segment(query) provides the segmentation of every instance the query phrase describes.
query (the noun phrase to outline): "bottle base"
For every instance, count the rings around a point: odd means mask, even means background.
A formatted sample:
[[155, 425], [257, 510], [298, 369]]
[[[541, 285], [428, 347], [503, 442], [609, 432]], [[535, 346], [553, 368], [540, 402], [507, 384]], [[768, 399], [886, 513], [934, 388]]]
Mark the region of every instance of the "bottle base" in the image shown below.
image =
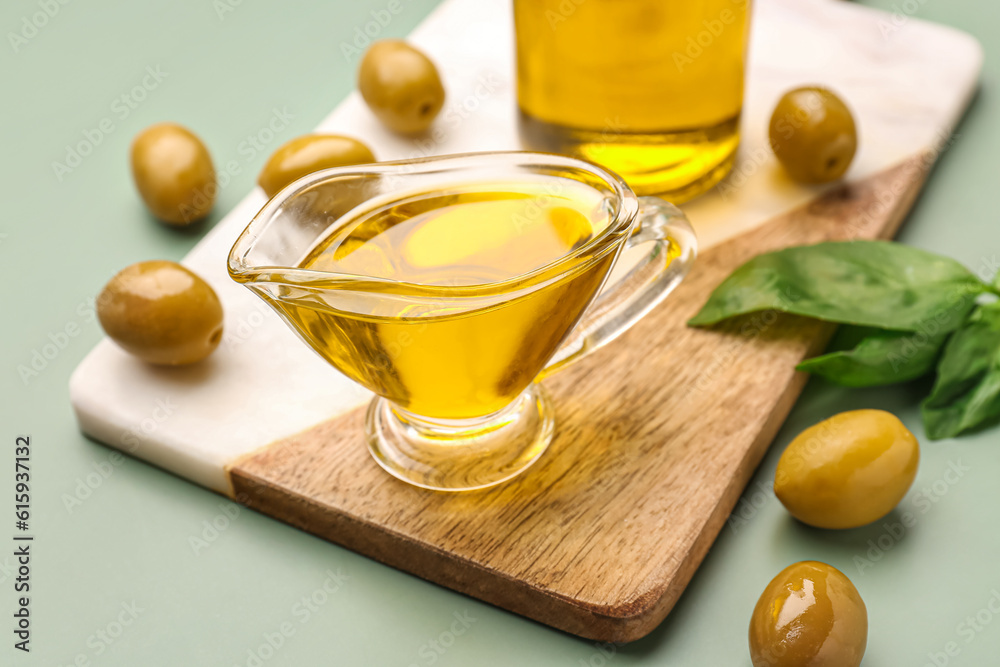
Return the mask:
[[527, 149], [575, 156], [601, 165], [621, 175], [638, 195], [657, 195], [675, 203], [686, 201], [706, 191], [723, 179], [733, 166], [739, 141], [739, 115], [713, 126], [677, 132], [650, 132], [636, 133], [619, 131], [611, 124], [601, 130], [585, 130], [567, 127], [540, 120], [521, 110], [519, 114], [519, 130], [522, 143]]

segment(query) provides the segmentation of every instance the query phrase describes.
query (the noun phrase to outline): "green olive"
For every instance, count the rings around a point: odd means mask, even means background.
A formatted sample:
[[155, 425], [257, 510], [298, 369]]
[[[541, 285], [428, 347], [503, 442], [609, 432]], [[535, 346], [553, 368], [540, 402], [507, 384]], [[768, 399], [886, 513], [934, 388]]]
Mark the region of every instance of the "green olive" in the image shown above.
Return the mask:
[[444, 104], [445, 92], [437, 69], [431, 60], [421, 52], [403, 41], [390, 39], [376, 42], [366, 52], [361, 62], [358, 75], [358, 86], [364, 100], [381, 122], [394, 131], [404, 134], [414, 134], [426, 131]]
[[350, 137], [328, 134], [309, 134], [295, 138], [278, 148], [270, 157], [258, 177], [258, 182], [268, 197], [272, 197], [279, 191], [292, 182], [310, 173], [327, 168], [376, 162], [371, 150], [363, 143]]
[[186, 128], [173, 123], [160, 123], [148, 127], [134, 138], [131, 149], [131, 166], [133, 178], [140, 195], [148, 208], [160, 220], [175, 225], [186, 225], [202, 219], [211, 211], [216, 195], [216, 176], [210, 154], [200, 139]]
[[802, 87], [788, 92], [780, 99], [771, 117], [769, 128], [770, 143], [777, 158], [791, 177], [800, 182], [813, 184], [830, 182], [842, 177], [851, 163], [857, 149], [857, 130], [852, 114], [843, 101], [832, 91], [818, 87]]
[[774, 485], [775, 494], [792, 515], [804, 523], [821, 528], [843, 529], [865, 525], [884, 517], [902, 500], [915, 478], [919, 462], [919, 445], [912, 433], [893, 415], [885, 411], [868, 409], [840, 413], [805, 430], [790, 443], [778, 462]]
[[751, 660], [754, 667], [859, 667], [867, 645], [868, 623], [866, 606], [851, 581], [839, 570], [822, 562], [805, 561], [791, 565], [778, 574], [763, 591], [753, 611], [749, 628], [749, 641]]
[[127, 267], [114, 276], [103, 289], [97, 300], [97, 314], [102, 327], [109, 337], [129, 353], [154, 364], [175, 365], [194, 363], [207, 357], [219, 344], [223, 330], [223, 310], [215, 291], [199, 276], [175, 262], [155, 260], [136, 263]]

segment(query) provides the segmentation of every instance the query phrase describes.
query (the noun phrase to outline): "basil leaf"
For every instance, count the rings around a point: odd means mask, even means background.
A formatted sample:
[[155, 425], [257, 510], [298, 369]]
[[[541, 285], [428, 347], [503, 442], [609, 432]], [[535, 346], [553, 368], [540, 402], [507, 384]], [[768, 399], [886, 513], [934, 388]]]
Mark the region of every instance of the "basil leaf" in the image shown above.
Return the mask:
[[848, 349], [837, 350], [802, 362], [796, 368], [820, 376], [839, 385], [851, 387], [863, 387], [883, 385], [907, 381], [923, 376], [932, 369], [949, 334], [945, 331], [932, 335], [923, 331], [913, 332], [888, 331], [879, 329], [852, 327], [841, 327], [851, 331], [846, 334], [855, 339], [859, 331], [864, 334], [859, 341]]
[[757, 256], [737, 269], [713, 291], [703, 309], [687, 323], [693, 326], [706, 326], [736, 315], [771, 309], [834, 322], [870, 326], [890, 330], [921, 331], [928, 321], [937, 320], [944, 312], [946, 331], [958, 327], [977, 296], [989, 288], [960, 263], [916, 248], [886, 241], [849, 241], [794, 247]]
[[930, 396], [921, 404], [926, 433], [932, 439], [946, 438], [1000, 421], [1000, 301], [978, 307], [965, 324], [954, 333], [946, 346], [938, 367], [938, 375]]

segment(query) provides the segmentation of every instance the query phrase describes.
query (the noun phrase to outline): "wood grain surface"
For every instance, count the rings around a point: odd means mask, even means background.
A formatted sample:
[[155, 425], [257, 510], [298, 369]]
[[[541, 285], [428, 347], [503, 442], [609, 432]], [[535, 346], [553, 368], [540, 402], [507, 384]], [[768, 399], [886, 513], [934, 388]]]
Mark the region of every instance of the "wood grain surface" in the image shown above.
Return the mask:
[[806, 376], [793, 370], [798, 361], [822, 350], [832, 329], [816, 322], [767, 311], [708, 331], [687, 328], [684, 323], [701, 307], [711, 290], [739, 265], [762, 251], [837, 239], [893, 237], [924, 181], [933, 156], [920, 155], [865, 181], [844, 186], [702, 254], [688, 278], [671, 296], [618, 340], [545, 381], [556, 409], [557, 429], [552, 447], [526, 474], [498, 488], [463, 494], [442, 494], [411, 487], [389, 476], [370, 458], [363, 440], [363, 408], [341, 415], [296, 436], [272, 444], [237, 461], [229, 469], [234, 494], [252, 508], [402, 570], [577, 635], [601, 641], [632, 641], [647, 634], [665, 618], [700, 564], [804, 385]]

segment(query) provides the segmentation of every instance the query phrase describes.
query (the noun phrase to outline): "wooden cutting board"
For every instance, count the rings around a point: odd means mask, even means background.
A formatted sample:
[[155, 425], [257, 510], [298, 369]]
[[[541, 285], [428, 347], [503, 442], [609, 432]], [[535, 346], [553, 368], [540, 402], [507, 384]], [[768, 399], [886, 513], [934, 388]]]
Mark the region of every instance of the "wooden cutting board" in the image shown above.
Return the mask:
[[[713, 331], [692, 330], [683, 325], [730, 270], [761, 251], [830, 239], [892, 237], [973, 92], [983, 56], [975, 40], [953, 30], [829, 0], [757, 0], [755, 10], [741, 154], [733, 175], [717, 190], [685, 206], [705, 249], [681, 287], [624, 336], [546, 382], [556, 409], [557, 429], [554, 444], [528, 473], [498, 489], [449, 496], [412, 488], [385, 474], [369, 457], [362, 438], [361, 413], [370, 396], [323, 362], [257, 299], [226, 276], [225, 259], [234, 240], [265, 200], [259, 190], [250, 194], [183, 260], [216, 288], [226, 312], [224, 343], [204, 364], [173, 369], [146, 366], [104, 340], [82, 361], [71, 381], [71, 401], [85, 433], [275, 517], [413, 574], [581, 636], [608, 641], [628, 641], [645, 635], [665, 617], [700, 563], [806, 380], [792, 370], [798, 361], [822, 348], [831, 331], [813, 322], [766, 312]], [[410, 37], [440, 64], [449, 96], [433, 139], [412, 141], [386, 133], [354, 94], [321, 123], [320, 130], [353, 134], [371, 144], [380, 159], [517, 147], [513, 101], [510, 10], [508, 0], [447, 0]], [[814, 81], [833, 86], [849, 101], [860, 123], [861, 147], [844, 186], [806, 190], [786, 180], [766, 146], [767, 117], [781, 91]]]

